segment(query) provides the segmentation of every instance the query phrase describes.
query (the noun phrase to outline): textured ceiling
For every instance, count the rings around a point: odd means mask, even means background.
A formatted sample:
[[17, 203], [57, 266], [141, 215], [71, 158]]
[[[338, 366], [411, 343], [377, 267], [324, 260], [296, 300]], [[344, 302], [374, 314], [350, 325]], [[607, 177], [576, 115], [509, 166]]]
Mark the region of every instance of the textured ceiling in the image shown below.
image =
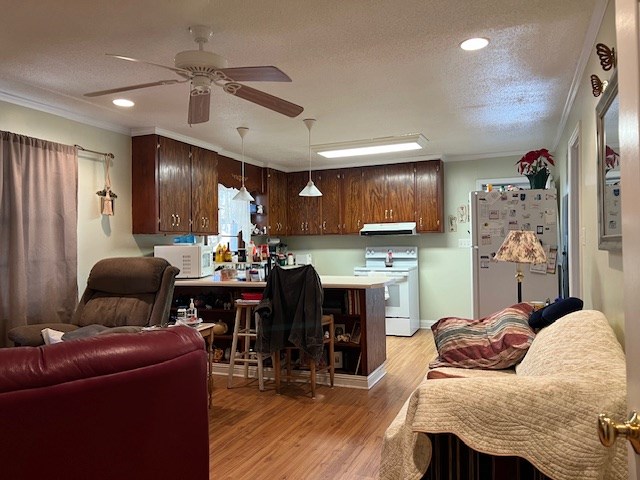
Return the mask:
[[[227, 153], [241, 150], [236, 126], [250, 127], [245, 142], [246, 157], [256, 163], [280, 166], [290, 171], [307, 167], [307, 131], [301, 119], [317, 118], [311, 142], [321, 144], [420, 132], [429, 139], [426, 155], [450, 160], [521, 153], [534, 148], [553, 147], [582, 54], [590, 54], [589, 26], [607, 0], [322, 0], [135, 0], [113, 0], [109, 2], [23, 0], [19, 2], [0, 0], [0, 99], [27, 100], [127, 131], [151, 127], [173, 132]], [[196, 48], [187, 27], [196, 24], [212, 24], [215, 34], [205, 48], [226, 57], [230, 66], [276, 65], [292, 78], [292, 83], [250, 82], [246, 84], [300, 105], [306, 110], [294, 120], [215, 89], [212, 94], [211, 119], [207, 124], [187, 126], [188, 85], [184, 84], [153, 87], [119, 94], [136, 102], [134, 109], [123, 110], [110, 104], [115, 95], [92, 98], [82, 97], [88, 92], [178, 77], [166, 69], [106, 57], [104, 53], [117, 53], [172, 67], [175, 53]], [[464, 52], [458, 43], [471, 36], [487, 36], [492, 42], [482, 51]], [[347, 164], [314, 157], [314, 169]], [[348, 165], [380, 161], [368, 159], [350, 159]]]

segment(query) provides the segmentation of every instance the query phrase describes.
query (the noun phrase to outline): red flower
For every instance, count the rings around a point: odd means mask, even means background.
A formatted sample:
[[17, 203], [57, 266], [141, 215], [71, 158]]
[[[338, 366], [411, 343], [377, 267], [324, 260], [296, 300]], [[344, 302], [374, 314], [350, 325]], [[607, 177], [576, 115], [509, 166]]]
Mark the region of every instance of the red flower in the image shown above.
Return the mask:
[[553, 156], [549, 153], [548, 149], [540, 149], [538, 150], [534, 150], [527, 152], [516, 164], [519, 174], [534, 174], [543, 168], [548, 170], [548, 165], [554, 165]]
[[606, 164], [606, 170], [608, 171], [615, 168], [619, 162], [619, 154], [606, 144], [605, 162]]

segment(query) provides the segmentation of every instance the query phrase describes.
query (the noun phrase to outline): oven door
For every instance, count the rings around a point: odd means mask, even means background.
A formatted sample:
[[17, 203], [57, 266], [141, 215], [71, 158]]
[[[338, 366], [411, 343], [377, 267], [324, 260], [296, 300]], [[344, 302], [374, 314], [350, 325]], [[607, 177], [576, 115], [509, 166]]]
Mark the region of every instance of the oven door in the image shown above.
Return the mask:
[[388, 284], [385, 288], [388, 293], [388, 298], [386, 298], [386, 303], [385, 316], [388, 318], [409, 318], [410, 314], [409, 307], [409, 285], [408, 278], [409, 274], [405, 272], [399, 272], [389, 273], [391, 272], [385, 274], [385, 276], [393, 278], [393, 282]]

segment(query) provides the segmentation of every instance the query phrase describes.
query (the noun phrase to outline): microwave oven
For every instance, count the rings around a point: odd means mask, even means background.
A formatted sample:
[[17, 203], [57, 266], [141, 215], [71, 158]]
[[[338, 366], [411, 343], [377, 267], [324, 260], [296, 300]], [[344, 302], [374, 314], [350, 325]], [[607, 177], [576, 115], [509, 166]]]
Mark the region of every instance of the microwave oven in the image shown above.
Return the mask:
[[213, 256], [213, 247], [199, 244], [191, 245], [163, 245], [154, 247], [154, 256], [164, 258], [172, 265], [180, 269], [180, 273], [175, 278], [199, 278], [213, 275], [214, 271]]

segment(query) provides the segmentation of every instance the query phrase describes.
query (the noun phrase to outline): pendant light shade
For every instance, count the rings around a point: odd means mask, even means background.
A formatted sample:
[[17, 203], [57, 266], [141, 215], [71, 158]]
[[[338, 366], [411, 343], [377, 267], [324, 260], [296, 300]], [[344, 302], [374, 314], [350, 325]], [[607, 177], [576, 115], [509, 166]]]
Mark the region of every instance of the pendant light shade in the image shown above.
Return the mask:
[[237, 130], [241, 138], [242, 144], [242, 185], [240, 189], [237, 194], [233, 198], [233, 200], [240, 201], [245, 201], [250, 202], [255, 200], [247, 190], [245, 186], [245, 173], [244, 150], [244, 138], [249, 129], [246, 127], [238, 127]]
[[311, 177], [311, 129], [314, 124], [316, 120], [314, 119], [305, 119], [303, 120], [309, 132], [308, 143], [309, 172], [309, 178], [308, 182], [304, 188], [300, 191], [299, 196], [306, 197], [315, 197], [322, 196], [321, 192], [315, 185]]

